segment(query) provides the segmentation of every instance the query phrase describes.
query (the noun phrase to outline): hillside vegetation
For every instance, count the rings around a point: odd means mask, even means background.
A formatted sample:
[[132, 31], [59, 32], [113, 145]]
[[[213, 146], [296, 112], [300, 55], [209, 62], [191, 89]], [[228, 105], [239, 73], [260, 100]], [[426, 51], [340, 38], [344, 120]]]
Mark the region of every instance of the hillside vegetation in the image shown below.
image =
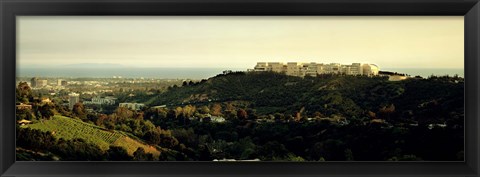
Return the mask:
[[[464, 79], [459, 77], [437, 76], [426, 78], [412, 78], [394, 82], [385, 77], [377, 77], [338, 75], [323, 75], [301, 78], [273, 72], [234, 72], [220, 75], [196, 83], [192, 81], [159, 90], [152, 90], [150, 94], [142, 94], [146, 90], [131, 90], [112, 93], [114, 95], [130, 95], [118, 102], [136, 102], [148, 104], [145, 108], [134, 110], [123, 107], [118, 107], [108, 113], [98, 114], [87, 112], [83, 103], [77, 103], [71, 110], [57, 103], [43, 103], [38, 99], [33, 99], [36, 94], [24, 83], [20, 83], [17, 89], [17, 102], [32, 104], [32, 110], [17, 111], [17, 120], [32, 120], [38, 123], [17, 129], [17, 147], [21, 147], [18, 159], [34, 159], [43, 160], [50, 152], [58, 156], [60, 160], [116, 160], [211, 161], [215, 159], [225, 159], [273, 161], [402, 161], [418, 160], [437, 161], [464, 161]], [[153, 158], [151, 147], [143, 143], [159, 148], [160, 156]], [[53, 116], [60, 114], [68, 117]]]
[[159, 156], [160, 152], [155, 148], [137, 140], [132, 139], [124, 133], [119, 131], [107, 131], [106, 129], [87, 123], [74, 119], [62, 116], [56, 115], [49, 120], [41, 120], [36, 123], [28, 125], [22, 126], [22, 128], [27, 128], [36, 129], [40, 130], [44, 132], [51, 132], [54, 137], [59, 139], [61, 138], [67, 140], [79, 139], [83, 139], [90, 143], [96, 144], [100, 149], [104, 151], [108, 150], [111, 145], [122, 147], [126, 149], [129, 155], [133, 155], [134, 152], [140, 147], [144, 149], [146, 153], [151, 153], [156, 156]]
[[[224, 75], [219, 75], [206, 81], [180, 87], [172, 87], [168, 91], [148, 100], [153, 105], [166, 105], [172, 107], [190, 104], [195, 105], [209, 104], [213, 102], [220, 103], [232, 102], [244, 104], [248, 108], [254, 109], [258, 115], [265, 115], [277, 113], [293, 115], [301, 111], [305, 116], [312, 117], [319, 114], [325, 117], [330, 117], [334, 115], [340, 115], [349, 118], [369, 117], [373, 118], [415, 120], [422, 123], [445, 122], [448, 116], [463, 116], [464, 88], [463, 79], [448, 77], [435, 77], [427, 79], [411, 79], [395, 82], [389, 81], [384, 77], [322, 75], [315, 77], [300, 78], [272, 72], [252, 72], [246, 73], [241, 72]], [[390, 109], [393, 114], [384, 114]], [[377, 114], [372, 116], [369, 112]]]

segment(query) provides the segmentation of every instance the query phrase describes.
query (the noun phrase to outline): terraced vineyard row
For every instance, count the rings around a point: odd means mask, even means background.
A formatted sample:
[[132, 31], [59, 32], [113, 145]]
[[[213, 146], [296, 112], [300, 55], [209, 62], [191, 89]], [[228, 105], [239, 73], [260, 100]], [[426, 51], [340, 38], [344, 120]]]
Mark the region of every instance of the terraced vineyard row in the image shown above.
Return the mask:
[[131, 155], [139, 147], [143, 147], [146, 151], [151, 153], [155, 155], [159, 155], [159, 151], [141, 142], [132, 139], [125, 135], [121, 132], [113, 131], [107, 131], [100, 127], [94, 125], [70, 118], [56, 115], [51, 118], [53, 119], [41, 121], [37, 123], [24, 126], [34, 129], [38, 129], [44, 131], [50, 131], [55, 137], [70, 140], [68, 139], [80, 138], [84, 139], [89, 142], [97, 144], [102, 150], [107, 150], [110, 145], [123, 146]]

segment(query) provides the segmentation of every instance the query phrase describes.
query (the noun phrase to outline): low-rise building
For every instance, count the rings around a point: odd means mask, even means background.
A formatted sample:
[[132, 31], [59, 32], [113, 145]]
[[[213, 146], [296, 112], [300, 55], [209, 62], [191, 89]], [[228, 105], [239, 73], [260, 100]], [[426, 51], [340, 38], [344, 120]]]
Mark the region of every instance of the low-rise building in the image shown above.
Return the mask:
[[19, 110], [31, 110], [32, 109], [32, 105], [25, 104], [23, 103], [18, 104], [20, 105], [16, 105], [16, 109]]
[[27, 120], [23, 119], [16, 122], [18, 123], [18, 124], [22, 126], [32, 123], [32, 121]]
[[404, 80], [410, 77], [402, 75], [390, 75], [388, 80], [391, 81], [399, 81]]
[[112, 97], [108, 96], [106, 97], [101, 97], [97, 96], [99, 97], [94, 97], [90, 100], [92, 101], [84, 101], [84, 104], [88, 104], [105, 105], [114, 105], [116, 102], [117, 98]]
[[31, 84], [30, 84], [32, 88], [37, 88], [44, 87], [48, 85], [48, 81], [44, 79], [39, 79], [36, 77], [35, 77], [31, 79]]
[[42, 80], [37, 80], [37, 87], [44, 87], [48, 85], [48, 81], [44, 79]]
[[141, 110], [144, 106], [145, 108], [145, 104], [139, 103], [119, 103], [119, 107], [123, 107], [133, 110]]

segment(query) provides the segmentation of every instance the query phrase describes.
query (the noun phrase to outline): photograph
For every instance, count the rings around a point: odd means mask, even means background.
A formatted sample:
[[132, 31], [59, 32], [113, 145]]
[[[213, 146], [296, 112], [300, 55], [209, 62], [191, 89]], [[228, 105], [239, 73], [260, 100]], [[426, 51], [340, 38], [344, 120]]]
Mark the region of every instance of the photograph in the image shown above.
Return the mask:
[[464, 16], [446, 16], [16, 16], [15, 139], [16, 161], [203, 161], [223, 163], [230, 162], [396, 162], [402, 161], [465, 162], [465, 65]]

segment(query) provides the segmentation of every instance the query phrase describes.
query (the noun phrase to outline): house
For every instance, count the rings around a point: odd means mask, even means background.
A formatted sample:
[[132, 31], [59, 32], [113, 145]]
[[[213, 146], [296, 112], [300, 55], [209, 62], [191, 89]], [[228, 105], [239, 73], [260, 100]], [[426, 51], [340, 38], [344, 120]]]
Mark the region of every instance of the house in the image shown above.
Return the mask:
[[166, 105], [160, 105], [158, 106], [151, 107], [154, 109], [166, 108]]
[[46, 103], [50, 103], [53, 101], [49, 99], [51, 98], [43, 98], [42, 97], [41, 102], [45, 104]]
[[27, 110], [25, 109], [31, 110], [32, 109], [32, 105], [24, 104], [25, 103], [20, 103], [20, 105], [16, 105], [16, 109], [19, 110]]
[[32, 121], [27, 120], [23, 119], [19, 121], [16, 122], [20, 125], [23, 126], [24, 126], [24, 125], [32, 123]]
[[222, 117], [216, 116], [211, 116], [211, 121], [214, 122], [220, 123], [225, 122], [226, 119]]
[[206, 121], [207, 122], [211, 122], [222, 123], [226, 121], [226, 119], [222, 117], [217, 116], [213, 116], [209, 114], [207, 114], [205, 118], [199, 120], [202, 122]]

